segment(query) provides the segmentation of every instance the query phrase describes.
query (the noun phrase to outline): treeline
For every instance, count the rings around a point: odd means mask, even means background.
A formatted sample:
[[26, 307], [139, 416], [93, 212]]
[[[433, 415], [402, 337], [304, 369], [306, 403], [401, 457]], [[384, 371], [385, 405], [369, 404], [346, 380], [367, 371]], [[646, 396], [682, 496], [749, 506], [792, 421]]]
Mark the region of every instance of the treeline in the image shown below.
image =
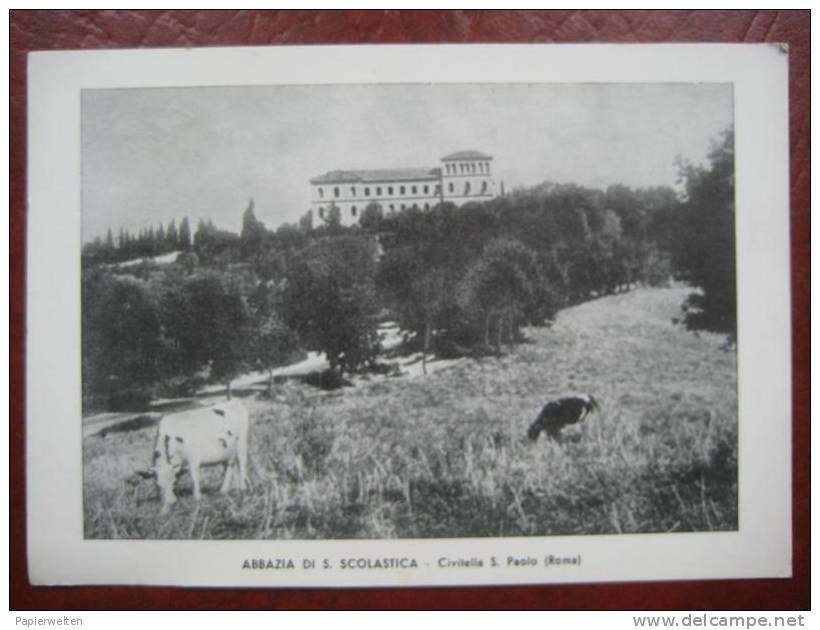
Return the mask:
[[188, 218], [184, 217], [177, 229], [176, 220], [171, 220], [165, 228], [161, 223], [156, 227], [143, 228], [135, 236], [127, 228], [121, 228], [116, 239], [109, 228], [104, 239], [97, 237], [91, 242], [84, 245], [82, 255], [84, 265], [117, 263], [144, 257], [152, 257], [175, 251], [181, 251], [190, 250], [192, 243], [191, 232]]
[[[121, 228], [116, 239], [111, 229], [108, 230], [105, 238], [96, 237], [93, 241], [84, 245], [82, 255], [84, 265], [109, 264], [153, 257], [173, 252], [185, 252], [192, 251], [212, 259], [228, 258], [234, 260], [241, 259], [239, 248], [241, 235], [243, 249], [249, 242], [245, 234], [240, 235], [216, 228], [211, 220], [200, 220], [192, 236], [188, 217], [183, 217], [178, 228], [175, 219], [170, 221], [166, 228], [160, 222], [156, 229], [152, 226], [141, 229], [135, 236], [126, 228]], [[253, 200], [248, 208], [252, 215], [253, 207]], [[261, 233], [267, 232], [261, 224]]]
[[[189, 394], [208, 382], [229, 383], [238, 373], [252, 368], [270, 370], [310, 351], [325, 352], [330, 365], [323, 384], [337, 385], [345, 372], [381, 369], [378, 322], [395, 319], [406, 333], [406, 348], [447, 356], [498, 353], [521, 340], [523, 325], [545, 325], [562, 306], [643, 284], [661, 285], [678, 276], [702, 288], [687, 303], [686, 323], [734, 334], [733, 198], [730, 132], [715, 145], [708, 167], [680, 166], [686, 194], [683, 200], [670, 188], [639, 190], [614, 185], [603, 191], [571, 185], [544, 184], [486, 202], [460, 206], [444, 203], [427, 212], [414, 208], [386, 215], [375, 203], [364, 210], [358, 226], [343, 227], [333, 211], [321, 225], [314, 226], [310, 215], [272, 231], [256, 218], [253, 200], [243, 213], [240, 235], [218, 229], [209, 222], [201, 222], [186, 248], [177, 230], [178, 262], [167, 265], [144, 264], [118, 268], [99, 264], [123, 256], [128, 239], [94, 244], [84, 250], [83, 295], [83, 383], [86, 408], [139, 406], [152, 396]], [[168, 252], [170, 225], [162, 235]]]
[[558, 307], [627, 289], [637, 283], [661, 284], [670, 280], [672, 271], [669, 255], [658, 247], [656, 234], [665, 230], [665, 221], [678, 201], [672, 189], [636, 191], [616, 185], [603, 192], [572, 185], [544, 185], [490, 201], [456, 207], [445, 203], [428, 212], [413, 209], [380, 218], [371, 229], [380, 235], [385, 251], [378, 273], [379, 287], [404, 329], [416, 331], [421, 337], [439, 342], [438, 351], [463, 353], [465, 347], [484, 351], [517, 341], [522, 324], [539, 325], [551, 319]]
[[679, 164], [681, 179], [684, 185], [684, 198], [672, 217], [665, 245], [671, 253], [680, 277], [701, 290], [691, 295], [684, 306], [684, 320], [689, 328], [727, 334], [733, 342], [736, 338], [737, 323], [736, 305], [737, 291], [736, 282], [734, 133], [728, 129], [711, 147], [708, 167], [683, 163]]

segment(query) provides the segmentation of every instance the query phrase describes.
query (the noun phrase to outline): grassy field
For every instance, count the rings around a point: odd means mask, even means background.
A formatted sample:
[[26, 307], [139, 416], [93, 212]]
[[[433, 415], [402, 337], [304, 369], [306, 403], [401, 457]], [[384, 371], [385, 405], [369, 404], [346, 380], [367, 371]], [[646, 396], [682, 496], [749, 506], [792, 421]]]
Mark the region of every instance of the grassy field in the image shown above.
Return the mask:
[[[91, 538], [359, 538], [545, 535], [721, 530], [737, 529], [737, 422], [735, 353], [724, 349], [722, 338], [689, 333], [672, 324], [687, 289], [640, 289], [563, 310], [551, 328], [527, 329], [529, 340], [501, 358], [466, 360], [426, 377], [384, 379], [343, 391], [342, 395], [319, 395], [311, 387], [290, 383], [274, 390], [272, 399], [245, 400], [251, 411], [251, 490], [220, 496], [221, 467], [204, 473], [204, 497], [200, 505], [193, 503], [189, 476], [182, 477], [179, 503], [163, 517], [153, 483], [133, 481], [132, 472], [149, 464], [154, 428], [84, 438], [85, 532]], [[566, 429], [563, 444], [526, 441], [525, 431], [547, 399], [572, 391], [593, 393], [603, 409], [578, 426]]]

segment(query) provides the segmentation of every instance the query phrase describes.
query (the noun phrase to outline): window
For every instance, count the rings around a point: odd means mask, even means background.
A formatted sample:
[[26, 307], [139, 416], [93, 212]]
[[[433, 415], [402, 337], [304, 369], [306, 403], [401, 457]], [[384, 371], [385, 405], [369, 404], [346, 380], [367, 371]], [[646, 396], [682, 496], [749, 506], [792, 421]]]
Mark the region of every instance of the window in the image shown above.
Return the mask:
[[411, 189], [412, 194], [417, 194], [417, 186], [413, 185]]
[[323, 207], [319, 207], [318, 212], [319, 218], [322, 219], [324, 218], [324, 209]]
[[370, 190], [367, 186], [364, 190], [365, 197], [370, 196]]
[[424, 206], [425, 211], [429, 210], [430, 208], [429, 203], [425, 203]]
[[356, 195], [356, 190], [355, 186], [352, 186], [351, 189], [351, 194], [354, 198]]
[[485, 162], [485, 172], [489, 173], [490, 169], [490, 167], [489, 162]]
[[400, 194], [403, 195], [405, 194], [405, 186], [401, 186], [399, 190], [400, 190]]
[[352, 206], [351, 211], [351, 215], [352, 217], [356, 217], [357, 215], [357, 210], [356, 206]]
[[437, 184], [435, 187], [435, 189], [434, 194], [438, 196], [439, 195], [441, 194], [441, 185]]
[[488, 191], [487, 190], [488, 186], [487, 181], [483, 181], [482, 184], [481, 193], [484, 194]]
[[466, 196], [470, 194], [470, 182], [466, 182], [465, 185], [464, 191], [464, 195]]
[[472, 173], [476, 173], [476, 164], [474, 163], [471, 164], [471, 169]]
[[393, 187], [388, 187], [387, 192], [388, 190], [388, 195], [393, 195]]
[[334, 195], [335, 197], [339, 197], [339, 189], [340, 188], [336, 187], [334, 189]]
[[406, 207], [405, 204], [401, 204], [400, 208], [402, 209], [400, 210], [405, 210]]
[[389, 205], [389, 209], [392, 213], [395, 209], [395, 208], [393, 204], [391, 204]]
[[376, 190], [376, 194], [377, 196], [381, 196], [382, 195], [382, 191], [381, 187], [377, 187]]
[[429, 187], [428, 185], [424, 185], [423, 189], [424, 195], [429, 194]]
[[448, 187], [448, 191], [451, 193], [455, 192], [454, 191], [454, 186], [453, 182], [449, 182]]
[[320, 186], [318, 189], [319, 197], [322, 198], [323, 198], [323, 190]]

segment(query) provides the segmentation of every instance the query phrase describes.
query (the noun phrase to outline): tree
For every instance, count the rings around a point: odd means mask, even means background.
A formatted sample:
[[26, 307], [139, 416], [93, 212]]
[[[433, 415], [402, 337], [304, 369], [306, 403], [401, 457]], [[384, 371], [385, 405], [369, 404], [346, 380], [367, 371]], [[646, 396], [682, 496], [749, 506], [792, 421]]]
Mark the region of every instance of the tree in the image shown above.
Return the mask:
[[684, 270], [687, 279], [703, 292], [691, 294], [685, 305], [685, 320], [688, 327], [726, 333], [733, 339], [736, 335], [735, 205], [734, 200], [734, 132], [729, 128], [714, 142], [708, 156], [709, 166], [706, 168], [685, 163], [680, 164], [681, 176], [685, 186], [685, 200], [681, 207], [678, 244], [675, 252], [678, 265]]
[[193, 238], [193, 249], [198, 252], [204, 251], [209, 246], [211, 238], [210, 239], [210, 234], [213, 228], [212, 224], [210, 224], [203, 219], [200, 219], [197, 224], [197, 228]]
[[460, 292], [464, 309], [480, 312], [483, 318], [483, 336], [485, 345], [489, 347], [491, 322], [496, 321], [496, 350], [500, 352], [505, 326], [511, 345], [515, 340], [518, 324], [522, 319], [536, 318], [538, 313], [540, 286], [545, 282], [537, 264], [534, 253], [518, 241], [506, 238], [497, 238], [488, 243], [481, 256], [470, 268], [464, 278]]
[[143, 249], [143, 254], [147, 256], [152, 256], [158, 253], [157, 250], [157, 239], [154, 230], [153, 226], [149, 226], [146, 232], [144, 240]]
[[167, 245], [165, 229], [162, 223], [160, 223], [157, 230], [155, 234], [155, 251], [159, 254], [163, 253], [167, 251]]
[[359, 225], [365, 230], [372, 233], [377, 233], [381, 225], [384, 215], [381, 205], [375, 202], [370, 202], [362, 212], [359, 221]]
[[169, 251], [176, 251], [179, 247], [179, 234], [177, 230], [176, 223], [174, 219], [169, 222], [166, 232], [166, 239], [167, 247]]
[[175, 262], [182, 267], [188, 275], [192, 275], [199, 262], [199, 259], [195, 252], [188, 251], [184, 251], [179, 254]]
[[378, 341], [376, 317], [378, 310], [374, 285], [375, 263], [375, 250], [371, 239], [353, 236], [339, 236], [316, 241], [296, 254], [287, 270], [284, 297], [285, 319], [289, 326], [298, 332], [306, 349], [324, 352], [332, 370], [337, 372], [354, 371], [372, 362], [378, 349]]
[[187, 216], [182, 219], [179, 230], [179, 246], [185, 251], [190, 250], [192, 246], [191, 232], [188, 218]]
[[307, 233], [311, 232], [313, 228], [313, 214], [312, 210], [308, 210], [305, 214], [300, 217], [299, 222], [299, 227], [302, 232]]
[[269, 376], [269, 385], [273, 385], [273, 369], [287, 363], [288, 359], [299, 347], [297, 335], [286, 323], [282, 315], [282, 288], [271, 280], [259, 284], [249, 298], [253, 341], [250, 345], [250, 357], [260, 369], [268, 370]]
[[617, 256], [615, 248], [617, 242], [611, 238], [596, 234], [577, 244], [568, 252], [570, 257], [569, 276], [571, 289], [575, 300], [614, 293], [619, 284], [625, 283], [625, 268]]
[[211, 380], [225, 384], [230, 390], [230, 381], [247, 366], [249, 355], [249, 314], [239, 288], [232, 277], [214, 272], [206, 272], [186, 277], [182, 282], [182, 286], [174, 285], [171, 292], [166, 294], [164, 319], [166, 335], [179, 350], [177, 358], [177, 368], [185, 373], [208, 367]]
[[392, 308], [402, 329], [415, 332], [422, 341], [423, 369], [426, 373], [426, 364], [427, 356], [434, 344], [437, 328], [453, 328], [453, 322], [446, 321], [445, 313], [454, 311], [448, 307], [454, 306], [454, 273], [445, 267], [436, 264], [434, 255], [426, 255], [416, 248], [407, 246], [389, 250], [380, 262], [377, 278], [377, 285], [384, 301]]
[[330, 233], [335, 233], [340, 231], [341, 225], [341, 210], [336, 204], [331, 202], [325, 214], [324, 221], [325, 226]]
[[621, 185], [612, 185], [606, 189], [604, 202], [606, 207], [615, 213], [619, 218], [624, 234], [637, 239], [644, 238], [646, 234], [647, 224], [646, 212], [642, 198], [628, 187]]
[[264, 242], [267, 232], [264, 224], [255, 217], [254, 210], [254, 200], [251, 198], [242, 218], [242, 228], [239, 240], [241, 253], [243, 258], [247, 259], [259, 252]]
[[211, 220], [200, 220], [194, 238], [194, 249], [201, 259], [225, 263], [234, 262], [240, 257], [240, 238], [237, 234], [224, 230], [218, 229]]
[[113, 276], [104, 272], [96, 271], [83, 276], [82, 297], [83, 388], [86, 399], [96, 394], [105, 394], [110, 409], [145, 405], [148, 398], [147, 389], [162, 373], [163, 346], [161, 337], [162, 329], [157, 302], [145, 282], [128, 276]]
[[430, 349], [434, 326], [436, 319], [445, 308], [448, 302], [448, 291], [449, 285], [446, 273], [441, 269], [431, 269], [414, 280], [412, 284], [412, 293], [420, 311], [423, 322], [422, 368], [424, 373], [427, 373], [426, 367], [427, 357]]
[[287, 359], [298, 349], [298, 339], [292, 330], [276, 312], [269, 312], [263, 314], [259, 314], [254, 323], [253, 344], [251, 348], [251, 358], [255, 360], [258, 367], [268, 371], [269, 377], [269, 388], [273, 383], [273, 369], [287, 363]]

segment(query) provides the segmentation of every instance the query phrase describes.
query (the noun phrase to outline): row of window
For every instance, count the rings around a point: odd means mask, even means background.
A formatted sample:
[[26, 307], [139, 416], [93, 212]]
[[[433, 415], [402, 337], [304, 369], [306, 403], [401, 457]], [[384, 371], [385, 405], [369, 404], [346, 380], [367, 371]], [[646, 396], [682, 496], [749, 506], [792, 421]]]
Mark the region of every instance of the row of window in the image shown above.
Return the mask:
[[490, 173], [489, 162], [461, 162], [457, 164], [453, 163], [447, 163], [445, 166], [446, 174], [453, 174], [485, 173]]
[[[413, 185], [409, 187], [411, 194], [419, 194], [419, 187], [425, 195], [429, 195], [430, 185], [417, 186]], [[398, 187], [400, 196], [407, 194], [407, 187], [403, 185]], [[333, 187], [333, 196], [337, 198], [340, 196], [340, 187]], [[388, 197], [394, 195], [394, 186], [386, 187]], [[371, 196], [371, 187], [364, 187], [364, 196], [367, 197]], [[382, 196], [382, 187], [375, 187], [375, 196], [378, 197]], [[357, 186], [350, 186], [351, 196], [355, 197], [357, 194]], [[324, 198], [324, 191], [320, 186], [318, 190], [320, 198]], [[434, 194], [439, 194], [440, 191], [437, 185]]]
[[[465, 182], [463, 194], [465, 196], [469, 196], [471, 193], [471, 182]], [[477, 193], [482, 195], [487, 193], [488, 188], [488, 184], [486, 181], [482, 181], [481, 184], [480, 193]], [[455, 186], [453, 182], [448, 182], [448, 193], [455, 193]]]
[[[318, 209], [318, 215], [320, 219], [325, 219], [325, 208], [320, 206]], [[351, 207], [351, 216], [356, 217], [358, 213], [356, 205]], [[398, 207], [394, 204], [389, 204], [387, 208], [391, 212], [395, 211]], [[401, 203], [403, 204], [399, 204], [399, 210], [405, 210], [408, 208], [407, 204]], [[423, 206], [424, 210], [426, 211], [430, 210], [430, 203], [424, 203]], [[417, 209], [419, 209], [419, 205], [414, 203], [410, 207]]]
[[[481, 184], [480, 194], [486, 194], [488, 187], [487, 181], [482, 181]], [[464, 196], [470, 195], [471, 187], [470, 182], [466, 182], [464, 188]], [[448, 187], [448, 193], [455, 193], [455, 186], [453, 182], [449, 182]], [[382, 187], [375, 187], [375, 197], [382, 197]], [[340, 187], [334, 187], [333, 192], [334, 197], [338, 198], [340, 195]], [[395, 189], [391, 186], [386, 187], [388, 197], [392, 196]], [[398, 186], [399, 194], [402, 195], [406, 194], [406, 186]], [[369, 187], [364, 187], [364, 196], [369, 198], [371, 190]], [[412, 194], [418, 194], [418, 186], [412, 185], [410, 188]], [[425, 184], [422, 188], [424, 194], [429, 196], [429, 186]], [[351, 196], [355, 197], [357, 193], [357, 187], [351, 186]], [[434, 195], [440, 195], [440, 185], [435, 185]], [[324, 191], [320, 186], [318, 190], [320, 198], [324, 198]]]

